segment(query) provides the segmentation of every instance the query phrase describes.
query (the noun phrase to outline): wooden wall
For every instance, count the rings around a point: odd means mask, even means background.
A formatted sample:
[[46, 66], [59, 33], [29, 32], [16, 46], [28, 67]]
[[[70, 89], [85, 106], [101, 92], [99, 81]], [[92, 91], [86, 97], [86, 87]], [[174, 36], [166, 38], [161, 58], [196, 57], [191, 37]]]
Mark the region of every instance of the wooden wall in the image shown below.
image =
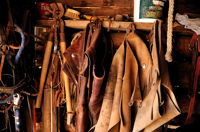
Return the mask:
[[82, 13], [91, 15], [104, 16], [113, 16], [117, 14], [128, 14], [129, 16], [133, 16], [133, 0], [45, 0], [45, 2], [49, 2], [50, 3], [54, 2], [61, 3], [68, 5], [78, 10]]
[[[75, 8], [83, 13], [92, 15], [103, 16], [113, 16], [117, 14], [127, 14], [132, 17], [133, 15], [134, 0], [44, 0], [44, 2], [51, 3], [57, 2], [58, 3], [62, 3], [70, 6]], [[175, 7], [174, 9], [175, 13], [180, 13], [182, 14], [187, 13], [191, 13], [200, 14], [200, 1], [196, 0], [174, 0], [175, 2]], [[165, 13], [165, 17], [167, 17], [167, 8], [164, 9], [166, 9], [164, 15]], [[165, 3], [166, 7], [168, 7], [168, 3]]]
[[[174, 49], [173, 47], [174, 55], [174, 61], [171, 63], [169, 63], [169, 69], [170, 75], [178, 103], [181, 109], [183, 114], [176, 118], [178, 120], [179, 124], [179, 125], [184, 124], [186, 118], [189, 105], [188, 89], [190, 84], [191, 75], [191, 60], [192, 52], [189, 50], [188, 45], [192, 36], [193, 31], [188, 31], [186, 34], [182, 32], [182, 28], [178, 30], [174, 31], [173, 37], [174, 41]], [[45, 0], [45, 2], [53, 3], [54, 2], [58, 2], [69, 5], [78, 10], [82, 13], [93, 15], [102, 16], [113, 16], [117, 14], [128, 14], [129, 16], [133, 16], [133, 12], [134, 0]], [[185, 13], [189, 13], [200, 14], [200, 1], [194, 0], [174, 0], [175, 2], [174, 15], [177, 13], [183, 14]], [[200, 115], [200, 105], [199, 100], [200, 102], [200, 98], [198, 95], [197, 97], [194, 110], [194, 114], [196, 114]], [[167, 19], [167, 15], [168, 3], [166, 3], [165, 13], [165, 20]], [[117, 37], [117, 38], [120, 43], [123, 39], [123, 34], [125, 33], [121, 33], [122, 37]], [[200, 82], [198, 85], [198, 90], [200, 90]], [[193, 117], [193, 119], [198, 116]]]
[[178, 13], [184, 14], [185, 13], [191, 13], [200, 14], [200, 7], [199, 9], [200, 5], [200, 1], [198, 0], [174, 0], [175, 2], [175, 12]]
[[[45, 0], [45, 2], [51, 3], [56, 2], [65, 4], [71, 6], [76, 9], [86, 14], [101, 16], [113, 16], [117, 14], [128, 14], [129, 16], [133, 16], [133, 14], [134, 0]], [[183, 88], [187, 88], [189, 87], [191, 68], [191, 60], [192, 52], [188, 49], [188, 45], [192, 36], [192, 32], [190, 30], [187, 35], [182, 33], [182, 29], [180, 29], [175, 32], [173, 37], [174, 41], [174, 55], [175, 61], [170, 65], [174, 66], [171, 69], [172, 78], [174, 86], [183, 87]], [[189, 13], [200, 14], [200, 1], [192, 0], [173, 0], [175, 1], [174, 8], [174, 15], [177, 13], [183, 14], [185, 13]], [[167, 18], [167, 14], [168, 4], [166, 1], [165, 5], [166, 7], [164, 13], [165, 11], [165, 21]], [[117, 37], [118, 39], [121, 37]], [[123, 40], [123, 35], [122, 38]]]

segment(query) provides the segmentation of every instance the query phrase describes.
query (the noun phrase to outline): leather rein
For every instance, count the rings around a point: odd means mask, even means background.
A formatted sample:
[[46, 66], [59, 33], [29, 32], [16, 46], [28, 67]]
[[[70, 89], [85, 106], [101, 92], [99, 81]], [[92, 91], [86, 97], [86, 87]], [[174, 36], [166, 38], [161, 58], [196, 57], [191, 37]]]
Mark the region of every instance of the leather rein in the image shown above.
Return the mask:
[[198, 80], [200, 73], [200, 55], [199, 57], [200, 53], [200, 35], [198, 35], [195, 33], [194, 33], [192, 38], [190, 42], [190, 49], [194, 50], [193, 51], [193, 56], [194, 56], [192, 61], [193, 63], [192, 62], [194, 73], [192, 75], [192, 81], [191, 81], [192, 83], [190, 87], [191, 92], [189, 93], [192, 93], [190, 97], [190, 101], [188, 113], [186, 121], [186, 124], [190, 124], [193, 111], [194, 107], [196, 94], [197, 88]]

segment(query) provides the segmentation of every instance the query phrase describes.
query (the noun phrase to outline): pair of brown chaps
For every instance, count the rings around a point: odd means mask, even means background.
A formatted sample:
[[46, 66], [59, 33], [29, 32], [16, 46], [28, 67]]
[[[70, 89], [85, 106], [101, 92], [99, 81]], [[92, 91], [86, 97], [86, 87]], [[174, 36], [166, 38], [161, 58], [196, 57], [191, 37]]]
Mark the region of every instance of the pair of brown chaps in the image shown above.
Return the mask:
[[105, 36], [101, 27], [101, 23], [97, 21], [94, 23], [92, 22], [88, 24], [86, 28], [79, 38], [73, 42], [73, 43], [70, 47], [66, 49], [65, 53], [63, 54], [66, 59], [66, 63], [64, 65], [62, 69], [68, 76], [71, 81], [76, 85], [77, 89], [77, 102], [78, 102], [76, 114], [76, 121], [75, 128], [76, 132], [84, 132], [89, 131], [90, 127], [96, 124], [98, 119], [103, 99], [105, 88], [105, 84], [110, 66], [112, 57], [111, 50], [111, 45]]
[[131, 131], [136, 132], [144, 130], [144, 131], [149, 132], [154, 130], [160, 126], [167, 122], [176, 116], [180, 114], [180, 109], [177, 103], [174, 95], [172, 91], [172, 87], [169, 76], [168, 71], [167, 63], [164, 59], [164, 54], [163, 47], [161, 39], [161, 23], [155, 22], [151, 36], [150, 34], [149, 44], [145, 44], [141, 38], [135, 33], [133, 25], [130, 25], [128, 32], [125, 37], [124, 41], [119, 48], [115, 54], [113, 58], [108, 79], [104, 96], [101, 110], [99, 118], [95, 128], [95, 132], [107, 132], [105, 131], [114, 132], [129, 132]]

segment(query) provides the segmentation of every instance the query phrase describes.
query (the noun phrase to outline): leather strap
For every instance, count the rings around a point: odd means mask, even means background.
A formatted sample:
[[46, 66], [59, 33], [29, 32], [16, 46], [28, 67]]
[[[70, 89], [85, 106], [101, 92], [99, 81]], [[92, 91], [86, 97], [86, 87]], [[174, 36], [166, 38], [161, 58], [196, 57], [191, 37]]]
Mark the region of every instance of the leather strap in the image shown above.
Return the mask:
[[[5, 54], [3, 54], [1, 58], [0, 71], [0, 80], [3, 86], [5, 87], [5, 84], [3, 82], [1, 77], [2, 75], [3, 65], [4, 67]], [[6, 48], [5, 44], [2, 48], [3, 53], [5, 53], [6, 49]]]
[[7, 0], [8, 15], [8, 23], [6, 29], [6, 37], [8, 41], [7, 43], [8, 45], [13, 43], [14, 38], [13, 40], [13, 38], [15, 35], [14, 31], [12, 30], [10, 30], [14, 27], [12, 13], [11, 9], [11, 5], [9, 1], [10, 0]]
[[130, 34], [132, 31], [134, 34], [135, 28], [135, 27], [134, 23], [130, 23], [128, 27], [127, 28], [127, 32], [126, 30], [127, 34]]
[[194, 45], [196, 41], [198, 36], [196, 35], [198, 34], [194, 33], [191, 40], [190, 41], [190, 46], [194, 48]]
[[1, 75], [2, 77], [2, 72], [5, 58], [6, 45], [7, 41], [3, 28], [3, 27], [4, 26], [0, 25], [0, 44], [2, 45], [2, 49], [1, 50], [3, 53], [1, 57], [0, 70], [0, 79], [1, 83], [5, 88], [5, 86], [2, 80]]
[[146, 35], [146, 40], [149, 41], [150, 46], [153, 42], [153, 37], [152, 37], [154, 32], [154, 28], [152, 28], [152, 29], [148, 35]]
[[124, 41], [125, 43], [125, 39], [132, 31], [134, 34], [135, 30], [135, 26], [134, 23], [130, 23], [126, 30], [126, 34], [125, 34], [123, 42]]
[[[27, 20], [27, 17], [29, 19], [28, 22], [28, 29], [29, 27], [28, 32], [32, 31], [31, 30], [31, 14], [30, 10], [25, 10], [25, 11], [22, 18], [21, 28], [23, 32], [25, 32]], [[29, 14], [29, 18], [28, 16]]]
[[195, 43], [197, 40], [198, 39], [196, 52], [197, 52], [196, 68], [195, 71], [193, 79], [192, 94], [190, 100], [188, 115], [186, 120], [186, 124], [190, 124], [191, 119], [193, 110], [194, 108], [195, 99], [196, 95], [196, 91], [197, 87], [198, 79], [200, 72], [200, 55], [199, 57], [200, 49], [200, 35], [197, 35], [195, 32], [190, 42], [190, 46], [193, 47], [195, 47]]

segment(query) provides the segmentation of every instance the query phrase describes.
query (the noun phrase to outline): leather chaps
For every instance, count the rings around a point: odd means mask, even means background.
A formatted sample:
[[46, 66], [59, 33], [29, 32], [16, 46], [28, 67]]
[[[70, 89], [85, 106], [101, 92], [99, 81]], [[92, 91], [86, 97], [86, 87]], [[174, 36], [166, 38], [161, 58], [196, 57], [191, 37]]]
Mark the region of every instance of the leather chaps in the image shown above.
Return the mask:
[[123, 132], [127, 132], [134, 131], [132, 132], [144, 131], [149, 132], [154, 130], [160, 126], [167, 122], [176, 116], [180, 114], [180, 109], [177, 103], [174, 95], [172, 91], [171, 83], [169, 77], [167, 64], [164, 58], [164, 53], [162, 45], [161, 36], [161, 23], [155, 22], [151, 36], [149, 40], [149, 44], [145, 44], [141, 38], [135, 33], [134, 28], [130, 26], [127, 34], [123, 42], [115, 54], [113, 58], [107, 83], [104, 97], [99, 119], [95, 128], [95, 132], [107, 132], [105, 131], [113, 132], [118, 131]]
[[118, 131], [123, 132], [128, 132], [132, 131], [135, 132], [144, 131], [148, 132], [156, 129], [176, 116], [180, 114], [180, 109], [176, 101], [176, 99], [173, 93], [168, 71], [167, 63], [164, 59], [164, 52], [161, 37], [161, 22], [156, 21], [149, 36], [149, 44], [145, 44], [143, 40], [136, 34], [133, 24], [130, 25], [126, 34], [123, 42], [116, 52], [112, 60], [112, 49], [101, 28], [101, 24], [89, 23], [80, 37], [76, 40], [73, 43], [66, 51], [64, 55], [67, 61], [62, 68], [77, 87], [77, 97], [78, 103], [76, 115], [76, 124], [75, 128], [77, 132], [83, 131], [84, 132], [89, 130], [92, 125], [96, 132], [114, 132]]
[[107, 38], [105, 36], [101, 27], [101, 23], [97, 21], [93, 24], [92, 22], [88, 24], [85, 30], [78, 39], [74, 41], [74, 42], [70, 47], [65, 50], [64, 57], [66, 58], [66, 62], [63, 67], [63, 71], [67, 74], [71, 81], [76, 85], [77, 89], [77, 99], [78, 104], [76, 113], [76, 117], [75, 132], [85, 132], [89, 130], [91, 126], [95, 125], [98, 119], [103, 99], [105, 88], [105, 83], [107, 79], [107, 74], [109, 70], [112, 58], [111, 45]]

